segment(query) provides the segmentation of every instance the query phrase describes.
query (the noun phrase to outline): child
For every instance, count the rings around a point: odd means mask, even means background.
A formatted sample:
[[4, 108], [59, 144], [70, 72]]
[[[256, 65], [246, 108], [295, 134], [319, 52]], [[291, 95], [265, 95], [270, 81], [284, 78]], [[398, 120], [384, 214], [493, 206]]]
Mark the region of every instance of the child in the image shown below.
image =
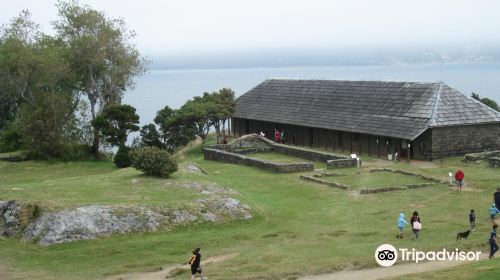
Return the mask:
[[414, 211], [410, 222], [412, 227], [413, 233], [412, 240], [418, 240], [419, 236], [420, 229], [421, 229], [420, 227], [416, 227], [416, 223], [418, 223], [421, 227], [421, 221], [419, 215], [417, 211]]
[[274, 139], [276, 143], [280, 143], [281, 135], [279, 131], [275, 129]]
[[470, 226], [470, 230], [473, 231], [474, 231], [475, 227], [475, 221], [476, 217], [475, 214], [474, 209], [471, 209], [470, 212], [469, 216]]
[[461, 170], [459, 168], [455, 174], [456, 186], [457, 184], [457, 190], [460, 191], [462, 187], [463, 183], [464, 176], [464, 172]]
[[203, 280], [203, 271], [201, 267], [201, 259], [200, 248], [197, 248], [192, 251], [193, 254], [194, 255], [190, 258], [189, 263], [191, 266], [191, 271], [192, 275], [191, 280], [194, 280], [195, 278], [196, 273], [200, 273], [201, 275], [201, 280]]
[[399, 220], [398, 218], [398, 223], [399, 235], [397, 235], [397, 238], [403, 238], [403, 230], [405, 226], [409, 224], [405, 219], [404, 217], [404, 213], [400, 213]]
[[494, 202], [489, 210], [490, 216], [491, 221], [494, 223], [495, 223], [496, 215], [500, 212], [496, 207], [495, 203]]
[[489, 258], [493, 258], [494, 255], [498, 249], [499, 249], [497, 243], [496, 245], [496, 240], [495, 240], [497, 236], [496, 235], [497, 224], [494, 224], [493, 227], [492, 231], [491, 231], [489, 240], [490, 246], [490, 253]]

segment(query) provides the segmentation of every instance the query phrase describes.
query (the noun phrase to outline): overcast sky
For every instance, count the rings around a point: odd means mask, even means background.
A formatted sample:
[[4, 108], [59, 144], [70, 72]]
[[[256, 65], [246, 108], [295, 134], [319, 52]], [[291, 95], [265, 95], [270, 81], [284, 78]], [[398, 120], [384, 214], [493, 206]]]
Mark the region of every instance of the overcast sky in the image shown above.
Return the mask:
[[[374, 48], [415, 46], [436, 47], [460, 45], [496, 45], [500, 43], [500, 1], [474, 0], [467, 1], [453, 0], [418, 0], [410, 1], [402, 0], [350, 1], [295, 0], [103, 0], [81, 0], [97, 9], [103, 10], [113, 17], [123, 17], [129, 27], [137, 32], [137, 45], [142, 52], [150, 55], [211, 52], [262, 50], [334, 48]], [[42, 25], [45, 31], [50, 32], [50, 21], [56, 18], [55, 0], [0, 0], [0, 22], [5, 23], [23, 9], [28, 9], [32, 12], [34, 20]]]

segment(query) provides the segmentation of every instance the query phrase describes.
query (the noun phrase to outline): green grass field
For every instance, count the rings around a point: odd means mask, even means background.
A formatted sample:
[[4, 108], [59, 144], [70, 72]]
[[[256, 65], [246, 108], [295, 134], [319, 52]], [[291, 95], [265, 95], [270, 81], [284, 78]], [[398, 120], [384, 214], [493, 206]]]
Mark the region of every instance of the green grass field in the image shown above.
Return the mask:
[[[42, 162], [0, 163], [0, 199], [16, 199], [26, 203], [38, 203], [44, 210], [91, 204], [166, 206], [191, 202], [199, 194], [183, 189], [176, 188], [174, 184], [186, 181], [212, 182], [235, 189], [243, 195], [237, 197], [252, 207], [255, 215], [252, 220], [215, 224], [205, 223], [152, 233], [119, 235], [46, 247], [24, 243], [17, 239], [0, 239], [0, 274], [2, 279], [100, 279], [110, 275], [129, 272], [155, 270], [161, 265], [185, 263], [194, 247], [202, 247], [203, 256], [213, 256], [228, 253], [238, 253], [237, 257], [226, 262], [207, 265], [205, 269], [210, 279], [292, 279], [296, 276], [329, 272], [351, 267], [357, 269], [376, 266], [373, 254], [376, 247], [383, 243], [390, 243], [398, 247], [414, 247], [420, 250], [453, 248], [488, 250], [487, 239], [490, 230], [488, 212], [493, 192], [500, 184], [500, 170], [491, 168], [485, 164], [463, 163], [457, 158], [438, 161], [431, 165], [413, 165], [372, 160], [365, 161], [361, 169], [344, 169], [342, 173], [364, 172], [379, 165], [408, 170], [443, 178], [459, 167], [465, 171], [467, 191], [458, 192], [448, 187], [434, 187], [361, 196], [333, 188], [299, 180], [299, 174], [276, 174], [251, 167], [205, 161], [198, 147], [187, 152], [180, 161], [197, 163], [208, 175], [178, 172], [168, 179], [149, 178], [132, 169], [117, 169], [109, 162], [46, 163]], [[491, 260], [455, 268], [450, 272], [442, 272], [412, 276], [404, 279], [451, 279], [446, 275], [453, 275], [453, 279], [494, 279], [493, 271], [500, 269], [499, 260]], [[397, 217], [402, 210], [408, 217], [413, 210], [419, 210], [424, 228], [418, 243], [408, 238], [400, 240], [395, 239]], [[468, 213], [471, 208], [476, 209], [478, 229], [464, 243], [456, 244], [455, 234], [468, 228]], [[390, 176], [385, 174], [377, 181], [387, 186]], [[173, 279], [189, 279], [189, 273], [181, 273]]]

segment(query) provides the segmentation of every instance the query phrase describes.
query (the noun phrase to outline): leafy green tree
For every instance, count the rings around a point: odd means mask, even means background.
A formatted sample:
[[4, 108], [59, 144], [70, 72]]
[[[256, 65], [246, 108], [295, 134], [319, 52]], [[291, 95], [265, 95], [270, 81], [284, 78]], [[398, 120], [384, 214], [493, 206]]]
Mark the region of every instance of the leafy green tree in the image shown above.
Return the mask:
[[[146, 60], [141, 57], [135, 46], [131, 41], [135, 36], [134, 32], [128, 30], [123, 20], [110, 18], [106, 16], [104, 12], [95, 10], [86, 5], [80, 5], [76, 0], [67, 2], [58, 2], [59, 19], [54, 25], [58, 38], [63, 42], [67, 49], [67, 58], [73, 72], [77, 76], [76, 90], [88, 98], [90, 105], [91, 116], [93, 121], [102, 114], [110, 105], [120, 104], [124, 91], [134, 85], [134, 78], [145, 71]], [[99, 155], [98, 151], [100, 141], [98, 129], [95, 125], [92, 149], [96, 159]]]
[[217, 135], [217, 142], [219, 143], [226, 133], [225, 125], [231, 117], [234, 112], [235, 106], [235, 96], [234, 91], [228, 88], [224, 88], [216, 92], [214, 92], [206, 97], [210, 102], [213, 102], [216, 107], [215, 111], [212, 114], [212, 118], [211, 123], [214, 127]]
[[498, 105], [494, 100], [487, 98], [482, 98], [477, 94], [473, 92], [472, 91], [471, 97], [481, 102], [491, 108], [495, 110], [500, 112], [500, 109]]
[[38, 27], [31, 19], [31, 14], [27, 11], [22, 11], [19, 16], [11, 20], [9, 25], [2, 26], [0, 37], [0, 82], [1, 102], [0, 130], [17, 115], [17, 119], [14, 122], [23, 143], [33, 156], [40, 158], [45, 158], [59, 156], [65, 139], [65, 128], [69, 120], [73, 115], [75, 106], [78, 102], [78, 96], [71, 93], [72, 75], [64, 56], [64, 49], [60, 41], [39, 32]]
[[129, 147], [125, 146], [120, 146], [116, 154], [114, 155], [113, 160], [113, 161], [117, 167], [122, 168], [130, 167], [131, 165], [131, 160], [130, 153], [131, 149]]
[[203, 96], [194, 97], [192, 100], [187, 101], [179, 110], [179, 114], [178, 118], [183, 121], [182, 122], [187, 124], [193, 128], [194, 134], [201, 138], [204, 144], [214, 120], [218, 116], [220, 107], [218, 105], [210, 95], [211, 94], [205, 92]]
[[94, 127], [98, 130], [105, 141], [114, 146], [124, 147], [130, 132], [138, 131], [140, 127], [137, 125], [139, 122], [139, 117], [136, 113], [136, 109], [129, 105], [112, 105], [105, 109], [102, 115], [98, 116], [92, 123]]
[[24, 103], [21, 107], [19, 111], [17, 120], [19, 131], [22, 137], [22, 141], [26, 146], [32, 157], [44, 159], [55, 157], [61, 157], [64, 150], [64, 146], [66, 142], [64, 136], [64, 129], [68, 119], [71, 114], [71, 106], [72, 100], [70, 94], [66, 94], [54, 92], [44, 92], [33, 95], [32, 103]]
[[154, 120], [155, 124], [158, 125], [161, 140], [165, 149], [172, 153], [180, 147], [184, 146], [188, 143], [195, 138], [193, 130], [190, 124], [186, 122], [184, 118], [180, 115], [180, 111], [172, 109], [166, 106], [158, 112]]
[[141, 128], [140, 133], [142, 144], [145, 146], [156, 147], [161, 148], [165, 148], [165, 145], [162, 143], [160, 134], [156, 128], [155, 124], [151, 123], [146, 125], [145, 125]]
[[[27, 11], [22, 11], [18, 17], [12, 19], [9, 25], [3, 25], [0, 34], [0, 130], [14, 117], [19, 107], [24, 103], [34, 106], [36, 102], [41, 100], [34, 95], [44, 92], [67, 92], [72, 81], [68, 63], [64, 59], [64, 50], [59, 41], [43, 34], [38, 29], [38, 25], [31, 20], [31, 14]], [[69, 107], [73, 110], [78, 99], [76, 95]]]

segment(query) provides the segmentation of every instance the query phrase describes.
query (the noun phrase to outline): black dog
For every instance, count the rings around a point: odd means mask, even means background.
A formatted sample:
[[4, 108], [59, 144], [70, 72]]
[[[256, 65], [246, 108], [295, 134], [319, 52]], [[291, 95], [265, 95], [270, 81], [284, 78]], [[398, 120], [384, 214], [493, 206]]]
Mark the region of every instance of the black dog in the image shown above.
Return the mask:
[[457, 233], [457, 241], [462, 239], [463, 238], [467, 240], [468, 237], [471, 232], [471, 230], [466, 230], [468, 231], [462, 232]]

